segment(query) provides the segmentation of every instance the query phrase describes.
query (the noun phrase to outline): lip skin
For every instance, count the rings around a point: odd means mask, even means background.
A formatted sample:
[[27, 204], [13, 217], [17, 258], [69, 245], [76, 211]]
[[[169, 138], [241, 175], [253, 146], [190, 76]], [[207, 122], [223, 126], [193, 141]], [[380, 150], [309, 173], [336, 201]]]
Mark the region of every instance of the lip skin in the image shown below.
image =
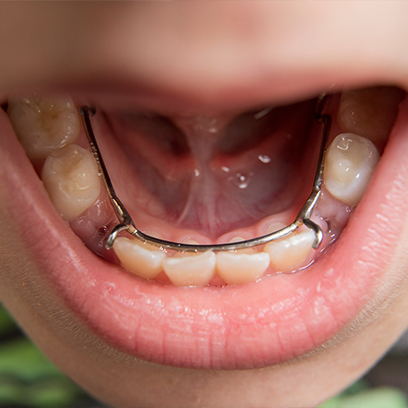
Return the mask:
[[[51, 205], [22, 152], [3, 113], [1, 127], [8, 135], [1, 140], [1, 150], [5, 159], [2, 163], [2, 187], [6, 192], [16, 188], [20, 193], [4, 204], [20, 233], [24, 235], [27, 248], [35, 255], [42, 272], [41, 279], [49, 281], [57, 293], [85, 325], [113, 347], [135, 357], [161, 364], [190, 368], [209, 369], [247, 369], [269, 366], [290, 360], [323, 345], [343, 329], [373, 301], [401, 233], [400, 220], [407, 211], [408, 161], [403, 153], [408, 141], [404, 134], [408, 128], [404, 122], [408, 107], [406, 101], [402, 106], [400, 116], [372, 183], [337, 243], [311, 267], [294, 275], [277, 275], [265, 278], [261, 282], [240, 286], [197, 288], [179, 288], [141, 280], [102, 260], [89, 252], [60, 218]], [[392, 204], [396, 202], [402, 203], [395, 209]]]
[[[370, 187], [339, 241], [318, 266], [295, 276], [277, 277], [245, 289], [226, 288], [227, 305], [222, 304], [215, 290], [160, 288], [141, 283], [91, 254], [56, 214], [41, 184], [13, 135], [3, 112], [0, 116], [0, 298], [40, 348], [79, 384], [108, 403], [121, 408], [150, 407], [276, 408], [315, 406], [360, 376], [408, 326], [407, 230], [407, 105], [405, 101], [391, 137]], [[110, 4], [72, 3], [7, 3], [1, 5], [0, 41], [5, 55], [14, 57], [0, 61], [0, 93], [15, 92], [27, 88], [79, 91], [96, 100], [105, 96], [106, 105], [120, 103], [155, 109], [173, 102], [179, 110], [193, 106], [196, 111], [217, 105], [243, 108], [266, 103], [294, 101], [328, 89], [390, 83], [407, 87], [407, 7], [405, 2], [373, 2], [222, 2], [194, 3], [190, 2], [164, 3], [162, 10], [156, 2], [121, 3], [117, 8]], [[189, 367], [263, 367], [243, 370], [203, 370]], [[193, 309], [186, 309], [186, 303], [206, 311], [192, 321]], [[238, 325], [221, 312], [227, 309], [238, 321], [246, 323]], [[164, 338], [160, 325], [178, 337]], [[185, 24], [178, 31], [172, 31], [174, 21]], [[233, 21], [250, 21], [244, 30]], [[269, 322], [278, 325], [275, 331], [264, 326]], [[293, 333], [300, 341], [295, 346], [290, 339]], [[238, 16], [225, 25], [225, 16]], [[330, 277], [323, 265], [334, 268]], [[157, 301], [159, 291], [167, 305]], [[164, 347], [166, 339], [173, 347], [171, 351]], [[180, 38], [191, 40], [188, 48]], [[146, 48], [146, 37], [154, 40]], [[256, 333], [263, 337], [263, 344], [255, 337]], [[163, 360], [167, 365], [148, 362]], [[143, 312], [136, 307], [144, 302]], [[174, 3], [177, 10], [168, 13]], [[74, 31], [72, 21], [79, 23]]]

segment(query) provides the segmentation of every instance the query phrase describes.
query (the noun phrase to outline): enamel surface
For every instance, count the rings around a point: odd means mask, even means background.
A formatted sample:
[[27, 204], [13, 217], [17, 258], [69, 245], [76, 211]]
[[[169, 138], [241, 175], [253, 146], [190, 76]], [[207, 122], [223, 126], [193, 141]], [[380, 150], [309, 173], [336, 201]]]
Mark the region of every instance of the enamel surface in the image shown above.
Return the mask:
[[192, 254], [188, 254], [164, 259], [162, 264], [164, 271], [174, 285], [179, 286], [203, 286], [208, 284], [214, 275], [216, 263], [216, 256], [212, 251], [208, 251], [201, 254], [194, 255]]
[[38, 96], [36, 93], [29, 96], [10, 98], [8, 102], [8, 115], [16, 133], [28, 156], [31, 160], [44, 159], [55, 149], [60, 148], [68, 144], [75, 142], [79, 134], [80, 125], [76, 108], [73, 102], [70, 98]]
[[261, 277], [268, 267], [271, 259], [267, 253], [260, 253], [248, 254], [221, 252], [216, 255], [216, 264], [218, 273], [225, 282], [229, 284], [241, 284], [256, 281]]
[[143, 278], [150, 279], [156, 277], [162, 270], [162, 262], [165, 257], [164, 251], [156, 250], [152, 247], [137, 240], [119, 237], [114, 241], [114, 250], [120, 261], [122, 266], [127, 270]]
[[41, 177], [45, 187], [55, 207], [67, 221], [72, 221], [95, 202], [100, 193], [101, 186], [98, 174], [98, 169], [92, 154], [87, 150], [77, 145], [71, 144], [53, 152], [47, 158], [44, 164]]
[[379, 160], [380, 156], [376, 147], [371, 141], [361, 136], [350, 133], [345, 133], [337, 136], [330, 145], [327, 151], [326, 156], [324, 175], [324, 182], [327, 189], [333, 196], [345, 204], [352, 206], [357, 205], [361, 199], [369, 182]]
[[271, 265], [278, 272], [291, 272], [301, 267], [308, 257], [312, 247], [315, 237], [315, 235], [313, 231], [309, 229], [298, 232], [296, 232], [286, 238], [273, 241], [265, 245], [264, 251], [268, 253], [270, 257]]

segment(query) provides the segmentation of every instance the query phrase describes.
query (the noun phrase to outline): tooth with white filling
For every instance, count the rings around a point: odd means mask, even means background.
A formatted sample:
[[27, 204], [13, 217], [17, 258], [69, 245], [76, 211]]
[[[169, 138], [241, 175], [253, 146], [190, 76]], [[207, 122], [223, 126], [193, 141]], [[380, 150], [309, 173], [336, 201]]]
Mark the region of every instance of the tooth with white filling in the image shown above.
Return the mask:
[[73, 102], [70, 98], [54, 97], [46, 97], [33, 94], [26, 97], [17, 97], [9, 99], [7, 112], [17, 136], [24, 148], [28, 157], [33, 160], [46, 158], [53, 150], [75, 142], [79, 134], [80, 126], [77, 111]]
[[166, 258], [163, 261], [162, 265], [164, 271], [174, 285], [179, 286], [203, 286], [208, 284], [214, 275], [216, 262], [216, 255], [210, 251], [199, 254], [188, 254], [181, 256], [177, 256]]
[[361, 136], [351, 133], [345, 133], [337, 136], [333, 141], [329, 147], [326, 154], [324, 174], [324, 183], [330, 194], [345, 204], [351, 206], [357, 205], [361, 199], [364, 193], [379, 160], [380, 156], [376, 147], [371, 141]]
[[302, 231], [294, 233], [287, 237], [266, 244], [263, 250], [269, 254], [271, 265], [277, 272], [292, 272], [302, 266], [307, 259], [315, 239], [315, 234], [311, 229], [306, 229]]
[[57, 211], [68, 221], [73, 221], [83, 212], [93, 204], [99, 196], [101, 187], [98, 173], [98, 169], [92, 154], [87, 150], [77, 145], [71, 144], [53, 152], [47, 158], [44, 164], [41, 177], [45, 187]]
[[261, 277], [268, 267], [270, 262], [270, 258], [268, 254], [264, 252], [262, 253], [245, 254], [221, 252], [216, 255], [217, 259], [217, 269], [218, 273], [225, 282], [229, 284], [240, 284], [257, 281]]
[[114, 242], [113, 248], [120, 261], [122, 266], [127, 270], [145, 279], [151, 279], [157, 276], [162, 270], [162, 262], [166, 256], [164, 252], [157, 249], [147, 244], [145, 244], [134, 239], [130, 239], [123, 237], [118, 237]]

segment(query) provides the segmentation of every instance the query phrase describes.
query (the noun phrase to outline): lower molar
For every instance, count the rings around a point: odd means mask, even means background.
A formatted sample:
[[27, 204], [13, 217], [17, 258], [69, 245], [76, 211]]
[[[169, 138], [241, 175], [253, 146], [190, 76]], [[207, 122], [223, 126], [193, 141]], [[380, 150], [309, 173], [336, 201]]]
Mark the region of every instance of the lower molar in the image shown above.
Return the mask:
[[35, 94], [36, 93], [25, 96], [10, 98], [8, 102], [8, 109], [7, 111], [18, 138], [25, 149], [27, 156], [32, 160], [45, 159], [53, 150], [75, 142], [78, 137], [80, 128], [77, 110], [75, 105], [71, 98], [61, 98], [40, 96]]
[[68, 221], [73, 221], [96, 201], [100, 193], [101, 186], [97, 166], [91, 153], [87, 150], [75, 144], [70, 144], [59, 150], [55, 150], [47, 157], [42, 170], [41, 178], [53, 204], [62, 217]]
[[373, 173], [380, 158], [378, 151], [373, 142], [361, 136], [350, 133], [345, 133], [337, 136], [333, 141], [327, 150], [325, 163], [324, 178], [325, 185], [328, 191], [336, 198], [345, 204], [351, 206], [356, 206], [359, 202], [364, 194]]

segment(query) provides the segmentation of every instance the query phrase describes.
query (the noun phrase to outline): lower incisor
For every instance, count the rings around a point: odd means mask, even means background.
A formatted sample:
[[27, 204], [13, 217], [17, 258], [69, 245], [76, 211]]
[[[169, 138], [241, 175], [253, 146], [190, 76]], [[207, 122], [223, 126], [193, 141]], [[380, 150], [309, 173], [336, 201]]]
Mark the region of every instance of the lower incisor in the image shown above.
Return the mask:
[[229, 284], [242, 284], [256, 281], [262, 276], [269, 266], [270, 262], [270, 258], [268, 254], [263, 252], [250, 254], [246, 253], [235, 253], [221, 252], [217, 254], [217, 269], [218, 273], [225, 282]]
[[203, 286], [208, 284], [213, 277], [215, 272], [216, 256], [211, 250], [200, 254], [187, 254], [163, 259], [163, 269], [166, 274], [174, 285], [179, 286]]

